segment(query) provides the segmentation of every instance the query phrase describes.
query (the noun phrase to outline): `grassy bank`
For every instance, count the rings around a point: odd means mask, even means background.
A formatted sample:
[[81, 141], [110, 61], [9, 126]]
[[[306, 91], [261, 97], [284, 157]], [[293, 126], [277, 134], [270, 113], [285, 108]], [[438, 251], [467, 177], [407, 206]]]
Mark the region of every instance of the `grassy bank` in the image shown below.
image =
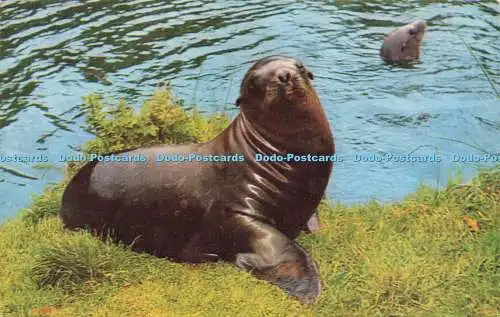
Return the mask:
[[[281, 290], [223, 263], [196, 266], [176, 264], [144, 254], [132, 253], [127, 247], [100, 241], [87, 234], [64, 231], [57, 215], [62, 191], [69, 178], [78, 169], [78, 163], [68, 166], [67, 178], [35, 198], [32, 206], [0, 226], [0, 316], [455, 316], [499, 316], [500, 307], [500, 167], [482, 171], [469, 185], [459, 185], [459, 180], [451, 181], [444, 191], [424, 186], [401, 202], [382, 205], [374, 202], [355, 206], [334, 205], [326, 201], [322, 203], [319, 214], [324, 227], [317, 233], [299, 237], [301, 244], [310, 251], [319, 264], [323, 286], [322, 295], [316, 304], [306, 307], [287, 297]], [[97, 137], [82, 148], [84, 152], [104, 153], [130, 147], [162, 143], [200, 142], [210, 139], [229, 123], [225, 116], [202, 117], [199, 113], [182, 111], [168, 89], [157, 93], [136, 113], [122, 101], [114, 110], [106, 108], [101, 98], [93, 96], [86, 97], [87, 127]]]

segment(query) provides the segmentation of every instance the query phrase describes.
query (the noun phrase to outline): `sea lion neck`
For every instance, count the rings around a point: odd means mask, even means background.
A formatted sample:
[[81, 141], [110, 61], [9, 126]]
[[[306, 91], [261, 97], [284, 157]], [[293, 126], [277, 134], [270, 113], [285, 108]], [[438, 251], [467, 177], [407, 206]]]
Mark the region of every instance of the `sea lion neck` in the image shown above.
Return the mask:
[[263, 116], [257, 119], [249, 116], [242, 111], [237, 119], [241, 120], [241, 125], [245, 127], [244, 131], [247, 136], [252, 138], [259, 143], [259, 147], [263, 147], [272, 152], [277, 153], [326, 153], [330, 154], [334, 152], [334, 141], [330, 127], [323, 110], [320, 106], [313, 108], [306, 108], [299, 112], [295, 111], [289, 113], [287, 117], [283, 117], [275, 113], [276, 118]]
[[251, 144], [254, 151], [263, 153], [272, 152], [276, 153], [281, 152], [282, 145], [277, 144], [267, 137], [267, 132], [254, 123], [242, 112], [238, 115], [237, 121], [238, 127], [241, 131], [242, 136]]

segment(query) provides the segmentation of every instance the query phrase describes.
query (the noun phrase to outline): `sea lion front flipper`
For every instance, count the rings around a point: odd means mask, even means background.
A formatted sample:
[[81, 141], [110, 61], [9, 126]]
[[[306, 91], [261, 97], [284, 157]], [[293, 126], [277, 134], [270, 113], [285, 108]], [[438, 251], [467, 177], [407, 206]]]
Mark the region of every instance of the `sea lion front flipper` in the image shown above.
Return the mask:
[[291, 240], [278, 230], [268, 225], [261, 222], [254, 221], [247, 224], [249, 230], [250, 238], [249, 245], [253, 252], [249, 253], [237, 253], [235, 257], [234, 264], [243, 270], [251, 272], [256, 277], [267, 281], [283, 289], [290, 295], [296, 297], [304, 304], [309, 304], [315, 301], [321, 292], [321, 288], [318, 269], [315, 263], [303, 248], [295, 242]]

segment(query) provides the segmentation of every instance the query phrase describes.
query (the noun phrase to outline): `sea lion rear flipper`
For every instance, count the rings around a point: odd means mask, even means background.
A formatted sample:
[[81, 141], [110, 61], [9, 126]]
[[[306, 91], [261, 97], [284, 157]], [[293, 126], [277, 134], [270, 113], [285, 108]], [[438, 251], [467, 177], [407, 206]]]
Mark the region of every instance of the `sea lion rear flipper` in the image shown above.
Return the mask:
[[203, 234], [198, 234], [192, 238], [179, 254], [178, 257], [181, 261], [192, 263], [215, 262], [219, 261], [219, 255], [209, 252], [208, 251], [207, 243], [208, 239]]
[[303, 230], [304, 231], [307, 233], [312, 233], [320, 229], [321, 226], [320, 225], [319, 218], [317, 214], [317, 212], [315, 212], [310, 218], [307, 223]]
[[251, 240], [249, 242], [253, 253], [238, 253], [235, 257], [234, 264], [243, 270], [251, 272], [254, 276], [267, 281], [283, 289], [290, 295], [296, 297], [304, 304], [310, 304], [319, 296], [321, 289], [318, 268], [314, 262], [303, 248], [280, 232], [274, 228], [261, 222], [253, 222], [247, 225], [252, 226], [250, 234]]

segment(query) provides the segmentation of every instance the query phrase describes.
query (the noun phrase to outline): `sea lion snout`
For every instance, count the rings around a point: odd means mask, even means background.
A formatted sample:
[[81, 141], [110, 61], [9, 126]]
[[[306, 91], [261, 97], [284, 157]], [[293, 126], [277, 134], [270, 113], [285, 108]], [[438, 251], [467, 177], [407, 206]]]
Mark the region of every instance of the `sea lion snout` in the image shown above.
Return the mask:
[[289, 91], [289, 93], [297, 89], [302, 90], [302, 86], [305, 79], [303, 75], [297, 69], [288, 67], [283, 67], [285, 68], [280, 68], [276, 70], [276, 80], [272, 80], [279, 86], [278, 91]]
[[[299, 101], [306, 96], [306, 87], [310, 86], [308, 81], [309, 79], [305, 68], [298, 69], [295, 64], [285, 65], [276, 69], [275, 78], [271, 79], [272, 83], [277, 85], [275, 92], [272, 92], [268, 95], [278, 104], [282, 103], [285, 108]], [[283, 101], [287, 101], [284, 104]]]
[[314, 77], [312, 73], [301, 61], [291, 57], [280, 55], [274, 55], [262, 59], [258, 61], [248, 70], [243, 79], [240, 89], [240, 95], [236, 101], [236, 106], [243, 106], [242, 111], [261, 111], [264, 109], [272, 109], [268, 105], [284, 104], [288, 105], [300, 102], [302, 98], [311, 93], [312, 89], [311, 81]]
[[427, 22], [424, 20], [416, 20], [411, 24], [416, 32], [421, 32], [426, 30], [427, 26]]
[[293, 79], [298, 80], [302, 80], [306, 81], [308, 80], [313, 80], [313, 76], [312, 72], [307, 69], [299, 60], [292, 67], [288, 67], [277, 70], [277, 76], [279, 80], [282, 84], [287, 84]]
[[287, 69], [281, 69], [276, 73], [278, 73], [277, 76], [279, 79], [279, 81], [285, 84], [289, 82], [292, 77], [292, 71], [291, 71]]
[[408, 34], [415, 37], [419, 42], [422, 38], [427, 28], [427, 24], [425, 20], [418, 20], [408, 25]]

